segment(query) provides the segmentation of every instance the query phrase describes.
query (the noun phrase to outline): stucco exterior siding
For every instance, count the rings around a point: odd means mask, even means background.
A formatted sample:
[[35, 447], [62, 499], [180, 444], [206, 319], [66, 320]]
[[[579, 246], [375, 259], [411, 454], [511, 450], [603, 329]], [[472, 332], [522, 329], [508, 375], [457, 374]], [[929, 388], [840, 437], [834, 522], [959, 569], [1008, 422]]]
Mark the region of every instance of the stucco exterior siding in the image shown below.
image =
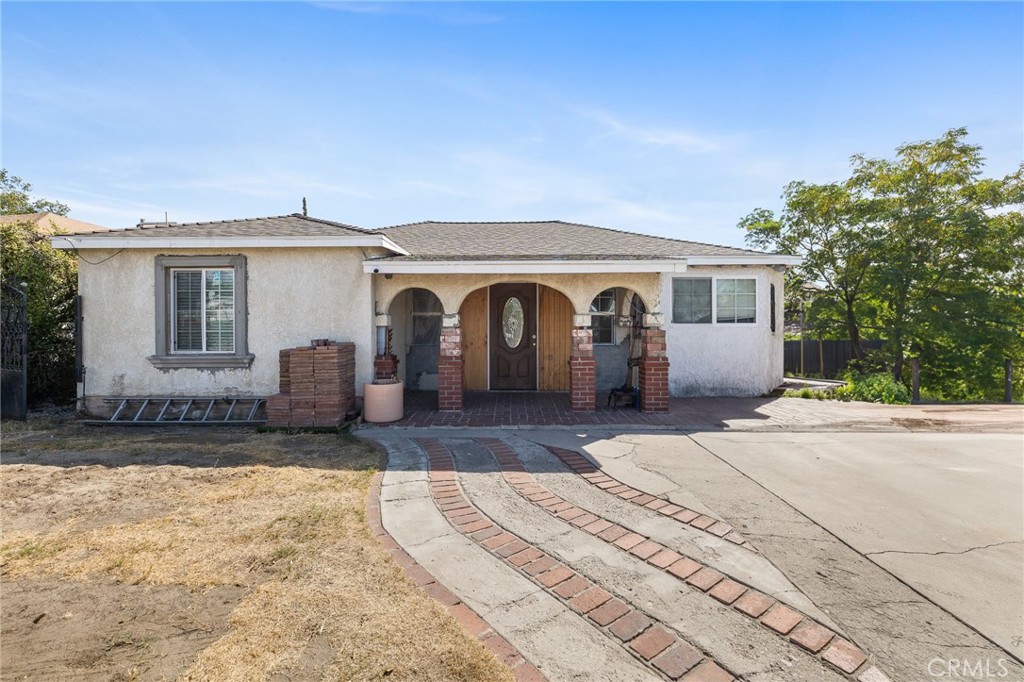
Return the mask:
[[[363, 382], [371, 381], [374, 337], [372, 278], [362, 272], [363, 251], [352, 248], [256, 248], [252, 249], [157, 249], [91, 250], [84, 252], [89, 262], [79, 259], [79, 289], [83, 296], [83, 360], [86, 371], [82, 393], [91, 409], [97, 405], [96, 398], [126, 396], [265, 396], [278, 392], [279, 349], [308, 344], [313, 337], [356, 343], [356, 391], [361, 394]], [[250, 367], [242, 369], [158, 369], [147, 359], [156, 352], [155, 258], [159, 255], [241, 255], [246, 257], [248, 349], [255, 357]]]
[[[665, 315], [666, 339], [670, 364], [669, 377], [670, 394], [674, 396], [754, 396], [766, 393], [782, 383], [784, 338], [783, 331], [783, 274], [768, 267], [739, 267], [693, 266], [684, 273], [662, 275], [661, 288], [662, 309]], [[672, 322], [672, 279], [681, 277], [756, 278], [756, 322], [752, 324], [677, 324]], [[775, 284], [776, 332], [772, 333], [770, 325], [770, 287]]]

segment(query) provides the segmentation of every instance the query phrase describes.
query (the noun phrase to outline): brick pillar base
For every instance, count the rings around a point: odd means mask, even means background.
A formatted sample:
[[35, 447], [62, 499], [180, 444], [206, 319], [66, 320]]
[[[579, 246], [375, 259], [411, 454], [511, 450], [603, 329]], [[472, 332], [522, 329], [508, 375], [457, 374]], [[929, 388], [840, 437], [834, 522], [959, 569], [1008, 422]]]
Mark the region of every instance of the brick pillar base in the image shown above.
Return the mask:
[[441, 328], [440, 339], [440, 351], [438, 363], [438, 412], [460, 412], [463, 408], [463, 365], [461, 328], [454, 326], [446, 326]]
[[575, 412], [591, 412], [595, 410], [596, 402], [595, 382], [596, 378], [596, 365], [593, 353], [592, 332], [590, 328], [577, 328], [572, 329], [572, 337], [569, 363], [570, 367], [570, 409]]
[[374, 361], [374, 375], [375, 381], [387, 381], [397, 376], [399, 360], [394, 354], [388, 354], [386, 355], [376, 355]]
[[642, 352], [639, 365], [639, 383], [641, 410], [645, 412], [667, 412], [669, 407], [668, 379], [669, 373], [669, 363], [665, 338], [665, 331], [661, 329], [645, 328], [642, 332]]

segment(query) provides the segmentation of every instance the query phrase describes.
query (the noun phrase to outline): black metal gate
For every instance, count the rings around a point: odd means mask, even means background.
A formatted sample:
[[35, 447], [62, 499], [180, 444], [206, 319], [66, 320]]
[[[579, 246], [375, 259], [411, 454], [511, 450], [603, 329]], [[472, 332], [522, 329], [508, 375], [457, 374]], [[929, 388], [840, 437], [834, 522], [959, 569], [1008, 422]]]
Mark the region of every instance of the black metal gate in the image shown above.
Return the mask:
[[27, 368], [28, 346], [27, 297], [23, 288], [3, 284], [0, 296], [0, 418], [24, 420], [27, 414]]

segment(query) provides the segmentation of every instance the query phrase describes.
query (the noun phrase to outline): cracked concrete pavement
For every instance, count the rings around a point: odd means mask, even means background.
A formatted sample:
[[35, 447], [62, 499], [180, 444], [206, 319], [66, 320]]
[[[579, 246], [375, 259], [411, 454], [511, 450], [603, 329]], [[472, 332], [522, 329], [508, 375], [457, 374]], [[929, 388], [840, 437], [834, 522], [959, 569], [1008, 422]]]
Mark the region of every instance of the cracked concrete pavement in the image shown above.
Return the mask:
[[[385, 476], [382, 509], [386, 526], [406, 549], [527, 655], [538, 657], [550, 679], [578, 679], [570, 661], [537, 630], [557, 621], [560, 637], [624, 673], [608, 679], [645, 678], [634, 659], [617, 655], [574, 614], [559, 612], [559, 606], [513, 572], [496, 565], [452, 531], [430, 504], [415, 448], [406, 438], [433, 435], [455, 447], [463, 481], [475, 504], [515, 530], [629, 592], [665, 616], [666, 621], [750, 679], [783, 680], [815, 679], [816, 671], [780, 666], [780, 651], [704, 603], [659, 583], [660, 578], [589, 543], [586, 535], [547, 519], [507, 491], [482, 451], [458, 443], [465, 438], [496, 437], [515, 445], [526, 465], [547, 487], [583, 506], [602, 503], [599, 492], [562, 471], [537, 445], [551, 445], [585, 452], [608, 474], [628, 485], [730, 522], [759, 549], [761, 557], [703, 538], [685, 528], [671, 528], [625, 503], [603, 501], [607, 513], [647, 527], [689, 551], [700, 551], [709, 564], [719, 560], [733, 572], [852, 637], [893, 680], [932, 680], [928, 665], [934, 659], [1000, 662], [1009, 672], [1000, 679], [1024, 681], [1022, 568], [1024, 564], [1024, 439], [1020, 434], [894, 433], [637, 432], [613, 433], [594, 427], [575, 429], [374, 431], [371, 435], [399, 453]], [[759, 668], [736, 643], [756, 640], [763, 653], [771, 652], [773, 663]], [[537, 600], [542, 618], [515, 604], [522, 599]], [[487, 585], [493, 580], [512, 586], [510, 591]]]

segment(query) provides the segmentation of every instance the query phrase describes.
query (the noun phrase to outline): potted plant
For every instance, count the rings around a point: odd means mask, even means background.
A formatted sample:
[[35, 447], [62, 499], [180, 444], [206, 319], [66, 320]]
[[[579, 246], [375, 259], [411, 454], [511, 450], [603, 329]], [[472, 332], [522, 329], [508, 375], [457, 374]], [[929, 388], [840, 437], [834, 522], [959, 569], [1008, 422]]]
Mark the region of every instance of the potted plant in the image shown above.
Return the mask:
[[404, 414], [404, 383], [395, 375], [390, 378], [376, 380], [372, 383], [364, 384], [363, 419], [368, 422], [375, 423], [384, 423], [401, 420]]

